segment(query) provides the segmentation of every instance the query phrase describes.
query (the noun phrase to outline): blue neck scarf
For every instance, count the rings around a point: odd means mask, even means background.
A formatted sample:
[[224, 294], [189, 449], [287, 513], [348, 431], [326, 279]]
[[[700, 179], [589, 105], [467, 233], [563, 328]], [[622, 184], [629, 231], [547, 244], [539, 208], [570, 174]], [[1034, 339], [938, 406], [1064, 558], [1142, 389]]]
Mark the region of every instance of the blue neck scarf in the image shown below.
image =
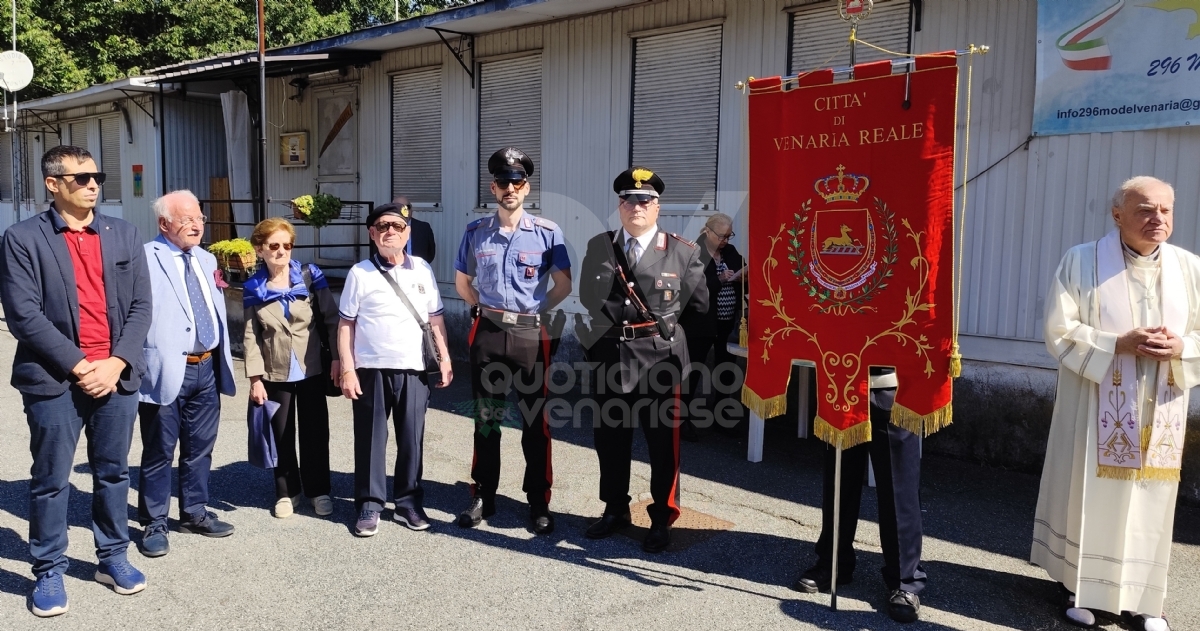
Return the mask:
[[[259, 268], [243, 285], [243, 307], [247, 308], [277, 301], [281, 302], [285, 317], [290, 318], [290, 303], [295, 300], [309, 298], [309, 288], [305, 287], [300, 263], [294, 260], [289, 263], [289, 282], [291, 287], [287, 289], [268, 287], [268, 273], [265, 265]], [[311, 280], [311, 290], [318, 291], [329, 286], [321, 270], [314, 265], [309, 265]]]

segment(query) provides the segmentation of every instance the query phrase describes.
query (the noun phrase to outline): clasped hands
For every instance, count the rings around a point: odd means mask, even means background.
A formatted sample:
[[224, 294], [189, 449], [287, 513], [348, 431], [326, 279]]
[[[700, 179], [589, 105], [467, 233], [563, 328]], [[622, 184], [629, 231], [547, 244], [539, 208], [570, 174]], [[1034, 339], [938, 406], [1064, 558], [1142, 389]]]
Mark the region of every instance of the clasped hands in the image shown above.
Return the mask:
[[1116, 347], [1116, 354], [1128, 354], [1146, 357], [1160, 361], [1164, 361], [1181, 356], [1183, 348], [1183, 340], [1164, 326], [1158, 327], [1143, 327], [1134, 329], [1118, 337]]
[[83, 359], [72, 369], [72, 373], [77, 377], [77, 384], [85, 393], [94, 398], [100, 398], [114, 392], [121, 375], [127, 365], [123, 359], [114, 356], [93, 362]]

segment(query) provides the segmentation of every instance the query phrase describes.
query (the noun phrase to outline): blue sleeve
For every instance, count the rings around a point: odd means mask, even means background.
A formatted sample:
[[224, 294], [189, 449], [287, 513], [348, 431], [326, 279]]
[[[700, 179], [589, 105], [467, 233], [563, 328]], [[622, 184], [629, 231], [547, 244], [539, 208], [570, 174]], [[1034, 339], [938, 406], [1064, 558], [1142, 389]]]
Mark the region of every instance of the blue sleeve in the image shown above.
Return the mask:
[[317, 291], [328, 288], [328, 282], [322, 271], [317, 265], [309, 263], [309, 267], [311, 280], [313, 290]]
[[571, 266], [570, 260], [565, 241], [565, 238], [561, 228], [555, 227], [551, 234], [549, 247], [551, 267], [551, 272], [569, 270]]
[[465, 231], [456, 256], [454, 266], [457, 271], [473, 277], [476, 275], [476, 262], [473, 250], [472, 236], [474, 231], [469, 230]]

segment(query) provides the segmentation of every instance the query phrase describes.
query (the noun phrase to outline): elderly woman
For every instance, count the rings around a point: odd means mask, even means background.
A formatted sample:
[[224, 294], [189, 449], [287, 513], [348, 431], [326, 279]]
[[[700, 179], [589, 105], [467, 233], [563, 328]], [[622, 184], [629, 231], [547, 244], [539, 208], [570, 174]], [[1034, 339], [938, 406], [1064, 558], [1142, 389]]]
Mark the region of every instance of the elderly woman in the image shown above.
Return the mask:
[[[697, 364], [704, 364], [710, 349], [714, 349], [714, 372], [715, 376], [730, 375], [725, 371], [715, 371], [724, 363], [737, 361], [727, 350], [728, 339], [739, 324], [742, 312], [742, 275], [744, 263], [742, 256], [729, 241], [734, 235], [732, 218], [724, 213], [715, 213], [708, 219], [697, 240], [701, 248], [701, 260], [706, 263], [705, 276], [710, 297], [708, 313], [682, 322], [686, 333], [690, 360]], [[708, 382], [700, 373], [692, 373], [689, 392], [702, 401], [707, 401], [710, 393], [700, 391], [702, 384]], [[692, 418], [681, 427], [681, 436], [686, 440], [697, 441], [696, 419]], [[737, 384], [727, 384], [720, 387], [727, 392], [732, 391]], [[720, 429], [729, 426], [727, 422], [716, 426]], [[728, 415], [726, 410], [717, 421]], [[717, 412], [714, 406], [709, 412]]]
[[[329, 419], [325, 391], [331, 375], [324, 373], [321, 360], [321, 341], [317, 328], [323, 325], [329, 334], [337, 330], [338, 308], [322, 272], [314, 265], [303, 266], [290, 258], [295, 236], [293, 226], [283, 218], [269, 218], [259, 223], [252, 232], [251, 243], [265, 264], [244, 283], [245, 334], [245, 371], [251, 382], [250, 400], [260, 405], [269, 400], [280, 404], [270, 421], [277, 450], [277, 465], [274, 470], [276, 502], [274, 509], [275, 518], [287, 518], [299, 505], [301, 493], [309, 497], [317, 515], [325, 516], [332, 513], [329, 455]], [[337, 345], [330, 345], [334, 357], [331, 373], [338, 374]], [[299, 437], [299, 461], [296, 452], [297, 433]]]

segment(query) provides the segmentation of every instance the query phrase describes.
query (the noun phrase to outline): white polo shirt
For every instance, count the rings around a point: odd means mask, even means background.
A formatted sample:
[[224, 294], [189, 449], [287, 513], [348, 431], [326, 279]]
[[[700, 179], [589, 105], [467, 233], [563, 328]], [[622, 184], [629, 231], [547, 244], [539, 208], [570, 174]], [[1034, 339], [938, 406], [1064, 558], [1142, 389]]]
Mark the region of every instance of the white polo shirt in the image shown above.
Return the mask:
[[[371, 260], [365, 260], [350, 268], [342, 293], [339, 311], [342, 318], [355, 322], [354, 358], [355, 368], [399, 369], [422, 370], [424, 366], [421, 327]], [[443, 303], [431, 268], [422, 258], [406, 255], [403, 264], [395, 266], [387, 272], [396, 282], [426, 323], [430, 316], [443, 314]]]

